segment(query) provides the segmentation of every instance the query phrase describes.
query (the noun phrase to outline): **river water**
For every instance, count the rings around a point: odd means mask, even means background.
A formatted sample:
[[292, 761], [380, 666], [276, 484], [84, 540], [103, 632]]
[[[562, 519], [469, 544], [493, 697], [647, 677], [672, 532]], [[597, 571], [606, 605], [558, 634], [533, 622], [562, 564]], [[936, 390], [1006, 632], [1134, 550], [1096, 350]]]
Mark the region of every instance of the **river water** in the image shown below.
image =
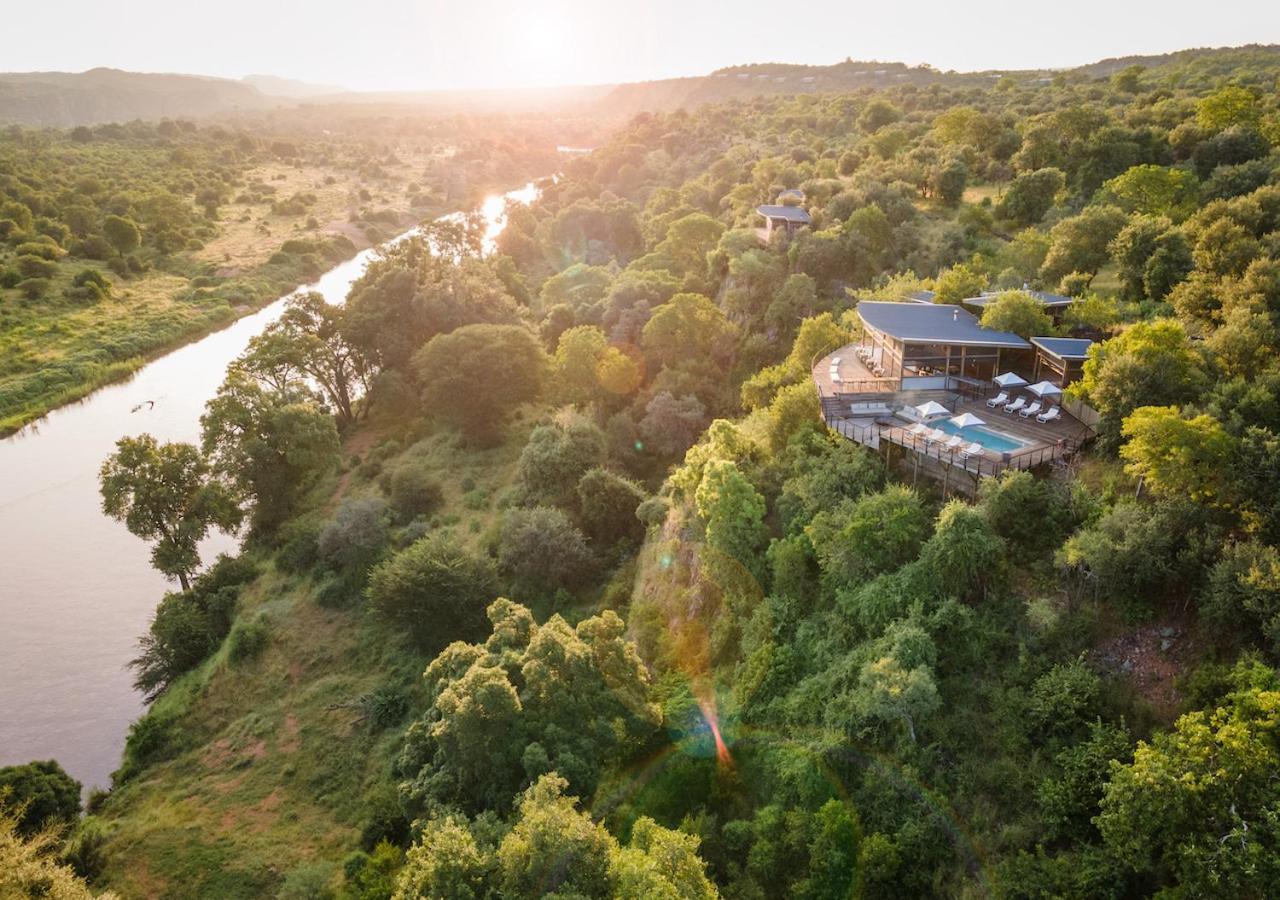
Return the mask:
[[[125, 664], [137, 654], [137, 643], [165, 591], [175, 588], [149, 565], [150, 546], [101, 513], [97, 474], [119, 437], [147, 432], [165, 441], [199, 441], [199, 415], [222, 381], [227, 366], [284, 307], [283, 298], [217, 332], [153, 361], [126, 381], [111, 385], [0, 441], [0, 766], [53, 757], [86, 787], [107, 786], [120, 758], [128, 726], [144, 709]], [[320, 291], [330, 302], [341, 303], [376, 251], [371, 248], [329, 271], [306, 289]], [[532, 202], [538, 191], [532, 186], [486, 198], [481, 207], [489, 247], [504, 225], [507, 202]], [[201, 547], [204, 561], [235, 546], [232, 538], [216, 534]]]

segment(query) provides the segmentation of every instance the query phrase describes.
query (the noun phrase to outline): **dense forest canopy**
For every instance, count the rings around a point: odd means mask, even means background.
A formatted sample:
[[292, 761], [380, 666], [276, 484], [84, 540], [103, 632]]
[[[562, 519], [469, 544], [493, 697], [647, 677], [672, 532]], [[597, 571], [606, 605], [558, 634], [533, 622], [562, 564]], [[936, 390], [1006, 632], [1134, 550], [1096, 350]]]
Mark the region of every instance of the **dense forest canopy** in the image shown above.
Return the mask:
[[[1280, 318], [1280, 56], [1247, 48], [1119, 67], [1101, 77], [1001, 78], [982, 86], [915, 85], [756, 99], [638, 117], [592, 153], [569, 160], [532, 205], [513, 209], [494, 253], [485, 255], [474, 222], [440, 224], [380, 255], [339, 308], [305, 295], [237, 361], [203, 419], [200, 448], [127, 439], [104, 468], [104, 502], [191, 585], [163, 599], [134, 669], [155, 702], [133, 728], [113, 788], [67, 835], [64, 857], [80, 874], [125, 894], [385, 897], [1266, 897], [1280, 878], [1280, 735], [1280, 375], [1275, 364]], [[941, 303], [1012, 287], [987, 321], [1031, 331], [1023, 287], [1079, 297], [1057, 330], [1096, 339], [1074, 394], [1099, 412], [1098, 440], [1070, 470], [985, 479], [975, 498], [948, 497], [824, 428], [810, 373], [815, 358], [855, 337], [859, 299], [899, 300], [928, 287]], [[229, 525], [235, 513], [250, 523], [243, 553], [208, 565], [169, 538]], [[812, 225], [762, 241], [755, 207], [799, 190]], [[128, 473], [178, 469], [165, 496], [149, 496]], [[57, 785], [57, 772], [26, 772], [15, 783]]]

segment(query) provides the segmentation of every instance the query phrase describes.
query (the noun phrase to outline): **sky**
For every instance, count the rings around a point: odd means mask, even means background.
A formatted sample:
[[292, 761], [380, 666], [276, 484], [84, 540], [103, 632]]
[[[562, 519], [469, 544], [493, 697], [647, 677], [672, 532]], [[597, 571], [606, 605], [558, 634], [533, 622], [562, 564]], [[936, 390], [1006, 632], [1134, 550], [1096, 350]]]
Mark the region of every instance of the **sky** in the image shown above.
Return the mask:
[[960, 70], [1067, 67], [1109, 57], [1198, 47], [1280, 42], [1280, 4], [1272, 0], [1216, 0], [1211, 5], [1187, 0], [1075, 0], [1065, 4], [1031, 0], [790, 0], [292, 0], [45, 0], [23, 3], [6, 0], [3, 29], [21, 40], [5, 40], [0, 69], [7, 71], [75, 71], [104, 66], [140, 71], [192, 73], [234, 78], [261, 73], [360, 90], [409, 90], [599, 84], [703, 74], [721, 66], [755, 62], [835, 63], [844, 59], [896, 61]]

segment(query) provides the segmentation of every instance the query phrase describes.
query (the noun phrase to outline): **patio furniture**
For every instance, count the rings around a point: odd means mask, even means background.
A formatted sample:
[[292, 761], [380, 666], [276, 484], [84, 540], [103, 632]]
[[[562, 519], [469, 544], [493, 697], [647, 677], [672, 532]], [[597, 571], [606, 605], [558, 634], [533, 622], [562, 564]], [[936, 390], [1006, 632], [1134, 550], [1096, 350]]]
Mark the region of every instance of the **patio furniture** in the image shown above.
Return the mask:
[[1047, 424], [1059, 418], [1061, 414], [1061, 408], [1057, 406], [1053, 406], [1036, 416], [1037, 421], [1044, 424]]
[[1009, 413], [1019, 412], [1027, 405], [1025, 397], [1018, 397], [1013, 403], [1004, 407], [1004, 412]]
[[917, 423], [907, 430], [911, 435], [918, 437], [924, 437], [930, 433], [932, 429], [922, 423]]
[[925, 437], [927, 442], [932, 443], [937, 443], [945, 441], [949, 437], [946, 432], [944, 432], [939, 429], [930, 429], [928, 434]]
[[1006, 405], [1009, 401], [1008, 392], [1002, 391], [994, 397], [987, 400], [986, 405], [990, 408], [998, 408]]
[[976, 442], [972, 442], [961, 451], [962, 458], [967, 459], [975, 456], [979, 456], [983, 453], [984, 449], [982, 445]]
[[1027, 418], [1040, 412], [1042, 408], [1042, 405], [1040, 401], [1035, 401], [1025, 408], [1019, 411], [1019, 416], [1023, 418]]
[[944, 444], [944, 449], [951, 451], [955, 451], [961, 448], [964, 443], [964, 439], [958, 435], [954, 435]]

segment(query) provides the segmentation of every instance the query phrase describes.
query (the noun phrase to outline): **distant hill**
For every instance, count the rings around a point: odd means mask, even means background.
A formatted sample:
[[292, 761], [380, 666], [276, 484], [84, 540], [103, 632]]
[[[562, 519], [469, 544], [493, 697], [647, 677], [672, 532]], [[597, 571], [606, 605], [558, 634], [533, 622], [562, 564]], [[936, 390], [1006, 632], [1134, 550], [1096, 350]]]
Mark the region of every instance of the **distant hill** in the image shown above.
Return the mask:
[[947, 71], [895, 62], [846, 60], [832, 65], [761, 63], [725, 67], [706, 75], [623, 84], [499, 90], [356, 92], [268, 75], [250, 75], [240, 81], [187, 75], [135, 73], [102, 68], [80, 73], [0, 73], [0, 121], [64, 127], [104, 122], [169, 117], [199, 118], [237, 112], [254, 112], [281, 106], [320, 106], [338, 104], [377, 106], [388, 114], [485, 114], [523, 112], [581, 115], [599, 120], [625, 119], [645, 111], [665, 111], [763, 95], [880, 89], [897, 85], [987, 86], [1003, 78], [1048, 82], [1054, 78], [1102, 79], [1130, 66], [1166, 70], [1176, 78], [1213, 79], [1224, 77], [1254, 57], [1280, 55], [1280, 45], [1251, 45], [1246, 47], [1193, 49], [1164, 54], [1107, 59], [1070, 69]]
[[276, 102], [252, 85], [237, 81], [189, 75], [138, 73], [98, 67], [82, 73], [45, 72], [0, 74], [0, 122], [66, 127], [139, 119], [159, 119], [165, 117], [201, 117], [234, 110], [262, 109]]
[[298, 80], [263, 74], [250, 74], [241, 80], [267, 96], [285, 98], [306, 98], [344, 93], [345, 89], [337, 86], [316, 84]]

